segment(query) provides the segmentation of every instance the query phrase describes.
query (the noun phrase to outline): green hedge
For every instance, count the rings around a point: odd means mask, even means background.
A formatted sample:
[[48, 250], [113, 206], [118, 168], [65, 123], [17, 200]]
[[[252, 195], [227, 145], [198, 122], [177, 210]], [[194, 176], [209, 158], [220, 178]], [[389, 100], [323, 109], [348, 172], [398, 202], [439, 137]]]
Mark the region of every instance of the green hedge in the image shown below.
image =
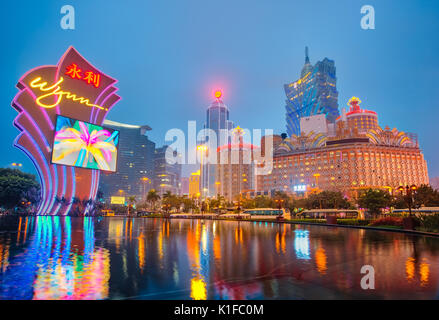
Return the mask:
[[416, 229], [420, 231], [430, 232], [434, 232], [438, 233], [439, 231], [439, 214], [428, 215], [422, 214], [424, 215], [420, 215], [416, 218], [420, 226]]
[[337, 224], [341, 225], [345, 225], [362, 226], [366, 226], [370, 224], [371, 220], [350, 219], [338, 219], [337, 222]]

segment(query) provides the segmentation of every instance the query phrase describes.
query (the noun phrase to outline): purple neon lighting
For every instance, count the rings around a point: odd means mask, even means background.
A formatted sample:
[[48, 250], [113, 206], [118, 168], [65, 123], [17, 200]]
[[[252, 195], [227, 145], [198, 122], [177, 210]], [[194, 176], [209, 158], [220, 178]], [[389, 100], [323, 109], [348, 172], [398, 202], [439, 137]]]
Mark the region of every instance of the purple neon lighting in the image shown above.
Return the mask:
[[41, 202], [38, 209], [37, 214], [41, 214], [43, 205], [46, 202], [44, 194], [45, 194], [47, 186], [43, 178], [42, 179], [43, 175], [41, 169], [33, 155], [29, 152], [23, 147], [17, 143], [18, 139], [25, 134], [23, 132], [18, 135], [14, 141], [13, 145], [24, 152], [30, 159], [34, 165], [37, 170], [37, 172], [41, 182], [41, 188], [40, 192], [41, 198]]
[[[72, 179], [72, 193], [71, 191], [72, 196], [75, 195], [76, 191], [76, 180], [74, 179]], [[70, 210], [73, 204], [73, 201], [70, 201], [70, 202], [64, 213], [64, 215], [68, 215], [67, 214]], [[71, 171], [72, 177], [75, 177], [75, 172], [74, 167], [70, 167]]]
[[[49, 166], [49, 164], [44, 156], [42, 156], [44, 163], [50, 174], [50, 193], [52, 200], [44, 211], [46, 212], [50, 212], [52, 208], [55, 201], [56, 192], [58, 185], [58, 177], [56, 167], [52, 165]], [[21, 112], [14, 121], [14, 123], [19, 121], [21, 119], [18, 119], [23, 113], [38, 133], [38, 136], [43, 144], [46, 148], [50, 148], [46, 138], [39, 127], [33, 119], [26, 109], [25, 109], [14, 99], [13, 103], [21, 110]], [[35, 138], [34, 140], [32, 136], [32, 140], [33, 140], [41, 155], [43, 155], [40, 148], [36, 143]], [[30, 133], [26, 129], [22, 128], [24, 132], [28, 133], [26, 134], [31, 137]], [[53, 183], [55, 184], [55, 188], [53, 188]], [[54, 179], [51, 178], [54, 174]]]
[[[49, 115], [54, 116], [53, 112], [59, 115], [62, 107], [58, 104], [54, 110], [50, 112], [43, 108], [38, 108], [41, 114], [35, 115], [32, 111], [26, 110], [18, 101], [19, 97], [27, 91], [34, 100], [38, 98], [23, 80], [27, 78], [33, 73], [42, 69], [50, 75], [53, 70], [56, 82], [60, 75], [61, 67], [69, 53], [73, 50], [73, 55], [76, 55], [97, 71], [104, 75], [108, 79], [109, 83], [99, 94], [95, 100], [95, 104], [102, 100], [102, 104], [110, 103], [107, 112], [99, 113], [102, 111], [97, 109], [92, 109], [90, 115], [90, 122], [100, 125], [104, 120], [109, 110], [121, 99], [116, 93], [119, 89], [114, 86], [118, 81], [102, 72], [91, 64], [71, 46], [61, 57], [56, 65], [51, 65], [39, 66], [28, 71], [21, 77], [16, 85], [19, 91], [13, 99], [12, 106], [18, 111], [18, 115], [14, 120], [13, 124], [17, 129], [21, 131], [14, 140], [14, 146], [23, 151], [31, 160], [37, 170], [41, 185], [41, 201], [38, 208], [38, 213], [66, 214], [70, 211], [73, 204], [71, 200], [65, 210], [60, 202], [55, 206], [56, 196], [64, 197], [68, 194], [73, 198], [77, 192], [76, 183], [76, 173], [75, 168], [52, 164], [46, 156], [51, 149], [48, 138], [43, 133], [43, 131], [55, 131], [55, 123], [51, 120]], [[89, 199], [93, 199], [96, 197], [99, 185], [100, 175], [100, 170], [91, 170], [91, 180], [90, 189], [88, 193]], [[40, 122], [43, 127], [37, 125], [37, 117]], [[102, 119], [100, 124], [96, 123], [98, 119]], [[31, 113], [36, 116], [35, 120]], [[109, 98], [114, 99], [109, 102]], [[84, 190], [79, 190], [82, 194]], [[61, 177], [63, 181], [59, 181]]]

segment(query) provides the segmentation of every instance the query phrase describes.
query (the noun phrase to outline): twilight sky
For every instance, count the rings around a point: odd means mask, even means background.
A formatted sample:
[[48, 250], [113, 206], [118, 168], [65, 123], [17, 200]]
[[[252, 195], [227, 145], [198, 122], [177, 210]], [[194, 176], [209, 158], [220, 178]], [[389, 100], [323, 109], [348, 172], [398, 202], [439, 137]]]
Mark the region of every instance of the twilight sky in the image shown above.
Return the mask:
[[[31, 161], [19, 150], [11, 144], [18, 133], [11, 123], [18, 113], [9, 105], [17, 91], [15, 84], [22, 74], [32, 68], [47, 64], [56, 64], [69, 45], [73, 45], [82, 55], [103, 72], [119, 80], [117, 86], [122, 99], [109, 114], [108, 119], [135, 124], [149, 124], [153, 129], [148, 136], [159, 146], [163, 144], [166, 131], [172, 128], [179, 128], [186, 131], [188, 120], [196, 120], [200, 129], [204, 121], [206, 108], [213, 99], [212, 91], [217, 88], [223, 89], [225, 103], [230, 107], [232, 121], [244, 128], [272, 128], [277, 133], [285, 132], [285, 116], [283, 84], [296, 80], [304, 63], [304, 46], [309, 46], [311, 64], [326, 57], [335, 60], [340, 109], [353, 94], [363, 101], [361, 106], [378, 112], [380, 125], [418, 133], [420, 144], [428, 164], [430, 176], [439, 176], [439, 144], [437, 140], [439, 116], [439, 40], [439, 2], [435, 0], [412, 1], [366, 0], [224, 0], [218, 1], [200, 0], [124, 1], [107, 0], [79, 1], [58, 0], [54, 1], [0, 1], [0, 29], [3, 44], [0, 53], [0, 99], [2, 111], [0, 122], [2, 130], [0, 166], [5, 167], [14, 162], [21, 162], [25, 171], [35, 172]], [[76, 17], [76, 30], [63, 30], [60, 26], [60, 8], [66, 4], [74, 5]], [[376, 30], [363, 30], [360, 26], [362, 5], [374, 5]]]

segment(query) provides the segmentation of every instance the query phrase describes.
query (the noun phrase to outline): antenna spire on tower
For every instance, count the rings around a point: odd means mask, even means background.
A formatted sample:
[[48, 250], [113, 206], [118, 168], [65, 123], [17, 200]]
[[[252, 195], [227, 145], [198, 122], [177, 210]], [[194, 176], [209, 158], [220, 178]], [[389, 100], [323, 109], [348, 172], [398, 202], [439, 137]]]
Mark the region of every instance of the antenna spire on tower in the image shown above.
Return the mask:
[[310, 63], [308, 49], [307, 45], [305, 48], [305, 64]]

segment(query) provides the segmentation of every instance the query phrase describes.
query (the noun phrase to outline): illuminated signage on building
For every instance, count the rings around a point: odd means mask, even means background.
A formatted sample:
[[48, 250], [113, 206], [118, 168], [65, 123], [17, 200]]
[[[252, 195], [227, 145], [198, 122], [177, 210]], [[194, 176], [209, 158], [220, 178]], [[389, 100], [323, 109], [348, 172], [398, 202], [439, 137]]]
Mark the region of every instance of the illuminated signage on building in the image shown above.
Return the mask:
[[100, 84], [100, 74], [92, 71], [85, 71], [82, 75], [82, 70], [78, 68], [77, 64], [73, 63], [73, 64], [69, 66], [66, 68], [67, 70], [65, 74], [68, 75], [73, 79], [78, 78], [76, 79], [81, 79], [89, 84], [91, 84], [98, 88]]
[[[64, 215], [68, 213], [74, 199], [86, 200], [95, 199], [99, 185], [100, 169], [114, 171], [117, 152], [117, 137], [115, 133], [101, 126], [108, 112], [120, 98], [116, 93], [116, 80], [101, 72], [80, 55], [74, 48], [70, 47], [61, 58], [57, 65], [47, 65], [34, 68], [23, 75], [17, 83], [19, 91], [11, 104], [19, 113], [13, 124], [20, 132], [14, 143], [16, 147], [22, 150], [33, 162], [40, 178], [42, 195], [37, 214], [57, 214]], [[77, 131], [90, 134], [88, 138], [84, 136], [76, 142], [76, 147], [70, 150], [59, 144], [63, 142], [66, 135], [75, 133], [65, 123], [60, 126], [57, 122], [58, 115], [70, 120], [71, 127]], [[85, 139], [89, 139], [99, 150], [88, 144], [83, 152]], [[63, 205], [54, 199], [69, 199], [69, 205]], [[94, 133], [94, 129], [100, 131], [99, 136]], [[93, 151], [94, 155], [87, 152]]]
[[305, 192], [307, 188], [307, 186], [305, 185], [297, 185], [293, 186], [293, 191], [296, 192]]
[[125, 203], [125, 197], [119, 196], [112, 196], [111, 199], [111, 204], [119, 204], [124, 205]]
[[[62, 101], [63, 97], [79, 103], [89, 107], [95, 107], [104, 110], [108, 110], [108, 109], [96, 104], [90, 103], [90, 99], [79, 96], [78, 98], [77, 94], [68, 91], [62, 91], [60, 85], [64, 80], [63, 76], [54, 84], [46, 88], [47, 82], [40, 82], [42, 81], [41, 77], [38, 77], [33, 80], [29, 84], [31, 88], [38, 88], [42, 93], [49, 91], [48, 93], [42, 94], [35, 98], [35, 102], [41, 107], [49, 109], [58, 106]], [[41, 101], [45, 99], [49, 100], [46, 103]]]

